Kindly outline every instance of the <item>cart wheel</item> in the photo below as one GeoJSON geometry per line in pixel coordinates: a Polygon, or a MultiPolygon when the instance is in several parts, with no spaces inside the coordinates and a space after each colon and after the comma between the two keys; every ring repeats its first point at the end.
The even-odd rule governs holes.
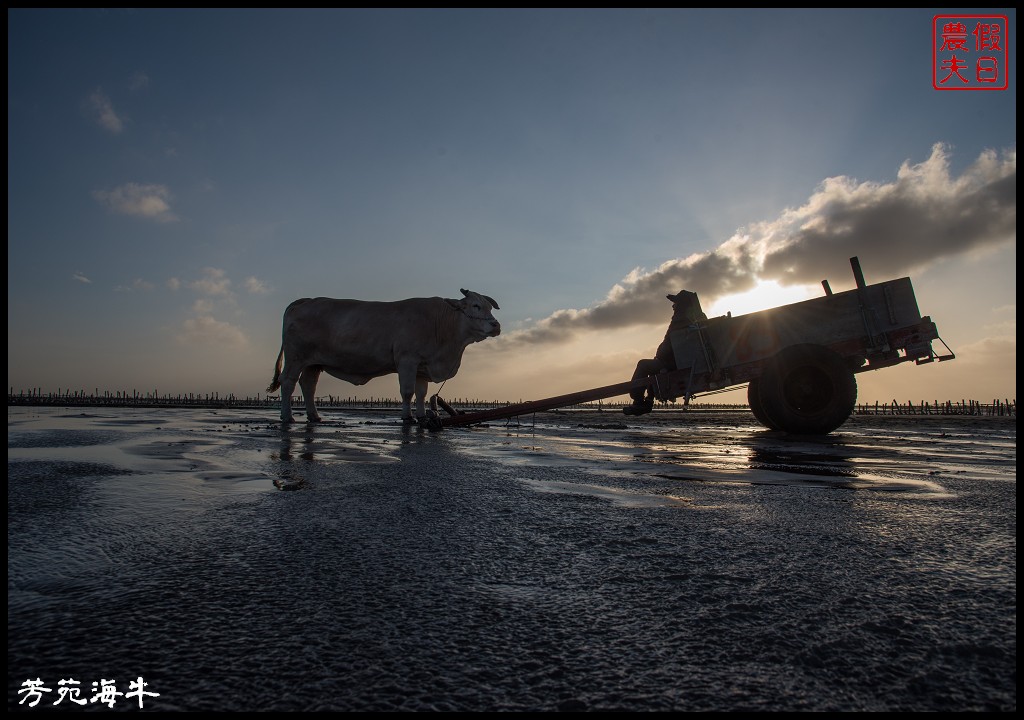
{"type": "Polygon", "coordinates": [[[852,414],[856,402],[857,390],[855,376],[840,355],[820,345],[806,344],[787,347],[774,357],[756,386],[761,411],[774,427],[795,434],[826,434],[841,426],[852,414]]]}
{"type": "Polygon", "coordinates": [[[748,403],[755,418],[762,425],[771,430],[779,430],[778,426],[773,423],[766,415],[763,408],[763,402],[760,396],[760,378],[755,378],[750,381],[748,385],[748,403]]]}

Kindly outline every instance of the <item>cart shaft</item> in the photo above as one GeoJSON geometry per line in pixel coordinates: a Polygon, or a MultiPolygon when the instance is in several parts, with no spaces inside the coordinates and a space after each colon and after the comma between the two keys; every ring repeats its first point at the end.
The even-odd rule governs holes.
{"type": "Polygon", "coordinates": [[[670,393],[667,388],[677,386],[681,378],[688,373],[676,370],[625,382],[538,400],[518,403],[482,411],[455,415],[441,419],[442,426],[447,427],[468,425],[498,419],[515,417],[627,394],[636,389],[652,388],[654,395],[660,397],[670,393]]]}

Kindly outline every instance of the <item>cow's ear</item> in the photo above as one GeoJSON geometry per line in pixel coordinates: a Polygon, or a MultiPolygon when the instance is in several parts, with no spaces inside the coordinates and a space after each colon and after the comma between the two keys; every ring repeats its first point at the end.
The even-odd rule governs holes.
{"type": "Polygon", "coordinates": [[[488,301],[494,310],[495,309],[500,310],[500,308],[496,301],[490,297],[485,295],[481,296],[488,301]]]}
{"type": "Polygon", "coordinates": [[[469,293],[469,291],[465,289],[460,289],[460,291],[464,296],[468,297],[469,293]]]}
{"type": "Polygon", "coordinates": [[[447,298],[444,300],[454,308],[461,311],[461,301],[447,298]]]}

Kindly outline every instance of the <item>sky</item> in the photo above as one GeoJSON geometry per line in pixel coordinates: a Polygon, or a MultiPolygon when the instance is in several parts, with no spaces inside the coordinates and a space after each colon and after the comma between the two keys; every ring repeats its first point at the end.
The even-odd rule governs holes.
{"type": "MultiPolygon", "coordinates": [[[[586,10],[250,10],[8,9],[8,390],[261,394],[272,378],[285,306],[301,296],[393,300],[415,297],[459,298],[462,287],[494,297],[503,335],[467,347],[460,371],[440,393],[448,399],[530,400],[624,381],[641,358],[652,357],[672,313],[665,294],[695,290],[707,315],[741,314],[822,295],[824,278],[836,292],[854,287],[849,258],[858,257],[868,284],[910,276],[922,314],[931,317],[956,360],[919,366],[912,363],[857,375],[860,402],[1016,399],[1016,28],[1013,8],[817,10],[686,9],[586,10]],[[1007,90],[946,91],[933,88],[935,14],[1007,15],[1007,90]]],[[[317,395],[398,397],[396,374],[357,387],[324,375],[317,395]]],[[[745,391],[735,390],[704,401],[745,402],[745,391]]]]}

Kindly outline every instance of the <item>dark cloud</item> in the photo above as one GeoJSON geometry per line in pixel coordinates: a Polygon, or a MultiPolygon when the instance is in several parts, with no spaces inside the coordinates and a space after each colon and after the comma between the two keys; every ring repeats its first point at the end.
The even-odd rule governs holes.
{"type": "Polygon", "coordinates": [[[824,203],[811,214],[807,226],[793,232],[785,243],[767,250],[761,276],[785,283],[814,283],[840,270],[853,255],[884,270],[886,275],[902,275],[926,266],[940,258],[1003,243],[1016,237],[1015,154],[1002,164],[992,155],[983,155],[961,179],[950,178],[944,148],[937,146],[929,160],[915,167],[902,167],[896,184],[854,186],[844,180],[831,181],[823,187],[824,203]]]}
{"type": "Polygon", "coordinates": [[[801,208],[785,210],[779,218],[744,229],[711,252],[668,261],[650,273],[635,270],[611,289],[604,300],[589,308],[559,310],[527,329],[510,334],[506,342],[547,343],[567,340],[577,331],[610,329],[664,322],[667,295],[686,289],[697,292],[705,306],[724,296],[748,290],[761,280],[774,280],[782,284],[816,284],[825,279],[849,276],[849,257],[859,257],[869,282],[907,275],[943,258],[1013,241],[1016,234],[1016,157],[1014,148],[1000,156],[988,150],[958,178],[950,177],[946,146],[934,145],[930,158],[917,165],[903,164],[894,183],[859,183],[843,176],[826,180],[801,208]]]}

